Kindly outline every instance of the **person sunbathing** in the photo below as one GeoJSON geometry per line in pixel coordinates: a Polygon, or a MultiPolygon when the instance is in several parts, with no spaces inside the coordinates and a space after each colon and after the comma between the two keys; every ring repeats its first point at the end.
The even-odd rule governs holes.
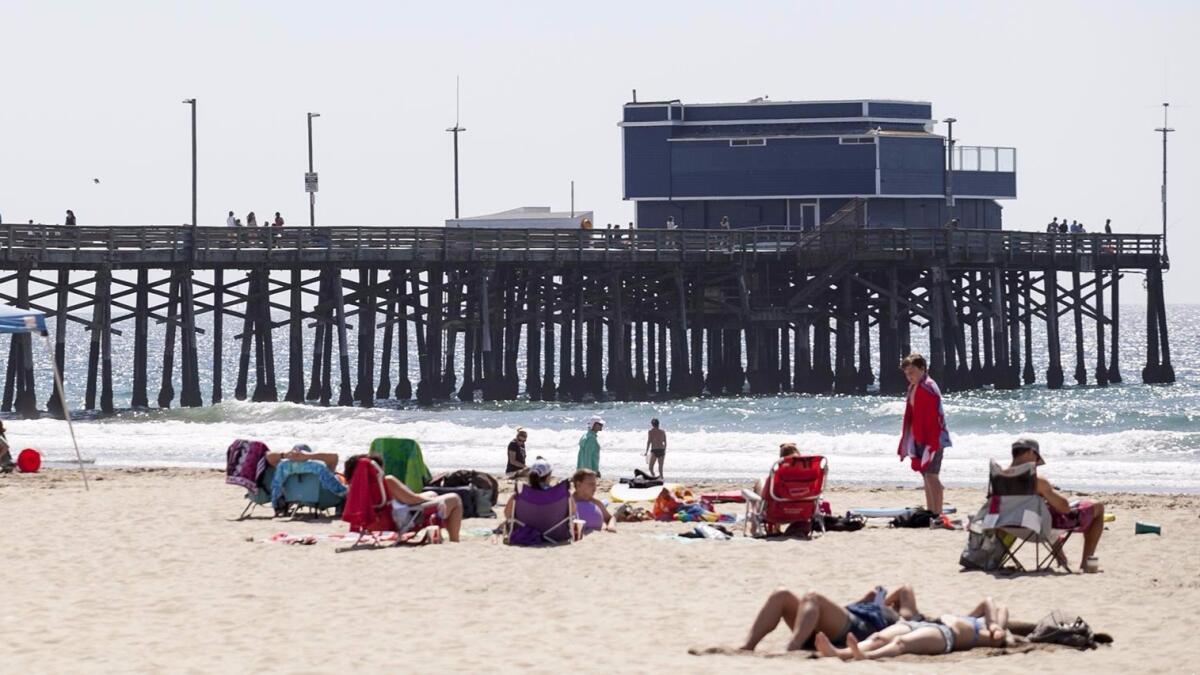
{"type": "Polygon", "coordinates": [[[1017,640],[1007,629],[1008,608],[987,596],[969,615],[944,615],[935,621],[915,620],[902,620],[861,640],[852,634],[847,636],[845,648],[839,648],[823,633],[818,633],[814,644],[820,656],[856,660],[889,658],[905,654],[938,655],[980,647],[1001,647],[1015,645],[1017,640]]]}
{"type": "Polygon", "coordinates": [[[337,453],[315,452],[306,444],[295,444],[292,449],[286,452],[268,451],[265,457],[267,463],[273,467],[285,460],[290,461],[319,461],[325,464],[330,471],[335,473],[339,459],[337,453]]]}
{"type": "MultiPolygon", "coordinates": [[[[798,447],[793,443],[784,443],[779,446],[779,458],[783,458],[800,454],[798,447]]],[[[764,488],[764,481],[761,479],[756,479],[753,489],[754,493],[761,496],[764,488]]]]}
{"type": "Polygon", "coordinates": [[[573,487],[573,498],[577,519],[583,521],[583,534],[601,530],[615,532],[615,521],[603,503],[595,497],[598,481],[597,474],[589,469],[578,469],[571,479],[573,487]]]}
{"type": "Polygon", "coordinates": [[[793,633],[786,647],[789,651],[814,649],[814,635],[819,632],[828,636],[832,645],[842,646],[852,637],[865,638],[901,620],[921,619],[912,587],[905,585],[889,592],[879,586],[866,593],[860,600],[843,607],[813,590],[800,597],[786,589],[778,589],[770,595],[756,617],[746,640],[740,649],[752,652],[762,639],[776,628],[782,619],[793,633]]]}
{"type": "MultiPolygon", "coordinates": [[[[407,506],[436,505],[438,515],[447,531],[451,542],[459,542],[463,513],[463,506],[459,497],[454,494],[442,495],[429,491],[417,493],[394,476],[386,475],[383,479],[386,492],[389,499],[407,506]]],[[[359,454],[347,458],[344,469],[347,483],[351,481],[358,462],[367,459],[375,461],[379,466],[383,467],[383,459],[378,455],[359,454]]]]}
{"type": "MultiPolygon", "coordinates": [[[[555,484],[552,474],[552,466],[547,460],[539,456],[528,466],[527,478],[531,489],[540,490],[548,489],[555,484]]],[[[516,503],[514,497],[509,497],[505,506],[505,520],[511,520],[516,503]]],[[[572,500],[572,514],[574,514],[574,504],[572,500]]]]}

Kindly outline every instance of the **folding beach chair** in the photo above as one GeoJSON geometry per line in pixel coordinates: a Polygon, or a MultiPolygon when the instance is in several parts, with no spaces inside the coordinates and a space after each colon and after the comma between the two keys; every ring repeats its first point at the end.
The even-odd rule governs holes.
{"type": "Polygon", "coordinates": [[[568,481],[563,481],[545,490],[539,490],[526,486],[513,494],[515,502],[512,518],[504,523],[504,543],[512,545],[526,545],[570,543],[575,538],[572,530],[571,497],[568,481]]]}
{"type": "Polygon", "coordinates": [[[274,471],[281,476],[278,487],[272,482],[272,495],[278,489],[278,499],[280,503],[276,509],[277,513],[295,514],[304,508],[309,508],[313,517],[331,508],[341,508],[345,501],[346,491],[331,470],[321,462],[284,460],[274,471]]]}
{"type": "MultiPolygon", "coordinates": [[[[380,544],[382,533],[395,532],[401,535],[422,529],[428,525],[441,525],[437,515],[437,508],[435,504],[419,505],[403,509],[404,520],[398,523],[384,483],[384,471],[375,461],[362,459],[356,467],[343,507],[342,519],[350,525],[350,531],[359,533],[359,537],[351,547],[357,546],[365,537],[370,537],[372,544],[380,544]]],[[[396,544],[404,543],[401,539],[396,544]]]]}
{"type": "Polygon", "coordinates": [[[431,478],[431,474],[424,461],[419,443],[412,439],[386,437],[373,439],[368,452],[383,457],[383,468],[386,475],[394,476],[415,492],[420,492],[431,478]]]}
{"type": "Polygon", "coordinates": [[[1034,571],[1052,570],[1056,565],[1069,572],[1071,570],[1062,551],[1072,531],[1066,531],[1057,536],[1052,528],[1052,515],[1046,501],[1036,492],[1036,464],[1028,463],[1004,470],[993,459],[990,463],[988,500],[983,509],[984,513],[982,523],[984,533],[993,533],[1005,550],[998,566],[1002,568],[1011,563],[1019,572],[1029,571],[1017,555],[1027,543],[1034,542],[1034,571]]]}
{"type": "Polygon", "coordinates": [[[237,519],[242,520],[252,515],[254,509],[258,506],[271,503],[271,494],[270,487],[272,483],[275,472],[275,467],[268,464],[259,479],[258,483],[253,490],[247,489],[245,496],[247,500],[247,504],[237,519]]]}
{"type": "Polygon", "coordinates": [[[814,529],[824,530],[823,519],[819,511],[819,505],[828,469],[827,459],[822,456],[791,455],[780,459],[773,465],[763,486],[763,495],[758,495],[748,490],[743,491],[747,503],[746,532],[749,536],[759,537],[779,534],[792,524],[797,524],[802,536],[809,536],[814,529]]]}

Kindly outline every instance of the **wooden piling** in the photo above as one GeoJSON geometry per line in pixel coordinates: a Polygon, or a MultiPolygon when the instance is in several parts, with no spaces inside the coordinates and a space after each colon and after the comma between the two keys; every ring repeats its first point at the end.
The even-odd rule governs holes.
{"type": "MultiPolygon", "coordinates": [[[[173,374],[179,290],[179,274],[177,270],[171,270],[167,302],[167,316],[161,375],[161,383],[157,401],[159,408],[169,408],[174,396],[173,374]]],[[[89,383],[93,377],[93,373],[89,372],[89,383]]],[[[98,348],[98,344],[94,343],[94,348],[98,348]]]]}
{"type": "Polygon", "coordinates": [[[1107,371],[1109,383],[1122,383],[1119,365],[1119,315],[1120,307],[1119,290],[1121,275],[1119,265],[1115,261],[1111,273],[1111,310],[1110,314],[1111,336],[1111,353],[1107,371]]]}
{"type": "MultiPolygon", "coordinates": [[[[65,378],[65,356],[68,325],[70,286],[70,270],[61,269],[57,272],[54,350],[53,358],[59,373],[65,378]]],[[[145,363],[146,341],[143,335],[143,339],[135,343],[135,355],[140,347],[142,357],[140,374],[137,368],[138,361],[135,357],[133,388],[136,396],[140,386],[141,398],[140,407],[146,407],[146,376],[145,363]]],[[[53,416],[63,419],[65,407],[70,403],[63,400],[57,387],[52,382],[52,392],[48,399],[47,410],[53,416]]],[[[138,284],[138,317],[134,320],[144,325],[146,318],[146,312],[144,298],[144,285],[138,284]]],[[[143,279],[144,271],[139,271],[138,276],[139,281],[143,279]]]]}
{"type": "MultiPolygon", "coordinates": [[[[285,395],[285,400],[294,403],[303,403],[305,399],[304,376],[303,331],[303,319],[304,315],[302,307],[303,289],[302,269],[295,268],[290,271],[289,301],[288,389],[285,395]]],[[[214,386],[214,395],[218,392],[214,386]]],[[[214,303],[218,302],[214,295],[214,303]]]]}
{"type": "Polygon", "coordinates": [[[1072,271],[1073,288],[1071,293],[1073,306],[1075,354],[1075,368],[1074,379],[1078,385],[1087,385],[1087,377],[1086,360],[1084,348],[1082,294],[1080,270],[1076,269],[1072,271]]]}
{"type": "MultiPolygon", "coordinates": [[[[211,372],[212,376],[211,402],[214,406],[223,400],[223,327],[225,310],[224,305],[224,269],[219,267],[213,270],[212,301],[212,323],[213,339],[211,372]]],[[[298,312],[300,306],[299,299],[293,294],[291,305],[293,312],[298,312]]],[[[297,382],[290,385],[302,387],[302,383],[297,382]]],[[[304,396],[301,388],[301,402],[304,396]]],[[[141,284],[141,278],[139,273],[139,287],[141,284]]],[[[137,360],[135,356],[135,369],[137,360]]]]}
{"type": "Polygon", "coordinates": [[[1044,273],[1044,309],[1047,325],[1046,329],[1048,357],[1048,366],[1046,375],[1047,389],[1058,389],[1063,386],[1064,378],[1061,360],[1061,348],[1059,340],[1059,312],[1057,270],[1051,267],[1044,273]]]}

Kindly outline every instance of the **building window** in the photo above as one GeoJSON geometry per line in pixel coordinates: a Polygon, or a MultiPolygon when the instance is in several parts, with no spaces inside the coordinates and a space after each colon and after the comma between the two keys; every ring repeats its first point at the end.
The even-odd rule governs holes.
{"type": "Polygon", "coordinates": [[[762,146],[766,146],[766,139],[760,138],[749,138],[747,139],[731,139],[729,142],[730,147],[739,147],[762,146]]]}
{"type": "Polygon", "coordinates": [[[854,144],[875,144],[875,136],[855,137],[849,137],[843,136],[839,138],[839,144],[845,145],[854,144]]]}

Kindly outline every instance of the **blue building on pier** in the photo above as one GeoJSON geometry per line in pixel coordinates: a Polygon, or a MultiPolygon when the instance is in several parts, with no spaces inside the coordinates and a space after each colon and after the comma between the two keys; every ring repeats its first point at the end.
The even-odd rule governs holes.
{"type": "Polygon", "coordinates": [[[638,228],[663,228],[669,221],[679,228],[714,229],[727,217],[731,227],[775,227],[808,230],[825,227],[916,228],[940,227],[955,217],[962,228],[1000,229],[1002,208],[997,200],[1016,198],[1016,151],[1012,147],[953,146],[952,171],[947,171],[946,137],[936,133],[930,102],[879,100],[780,102],[762,100],[727,104],[687,104],[677,101],[626,103],[622,123],[624,198],[635,201],[638,228]],[[953,207],[947,204],[947,179],[954,197],[953,207]]]}

